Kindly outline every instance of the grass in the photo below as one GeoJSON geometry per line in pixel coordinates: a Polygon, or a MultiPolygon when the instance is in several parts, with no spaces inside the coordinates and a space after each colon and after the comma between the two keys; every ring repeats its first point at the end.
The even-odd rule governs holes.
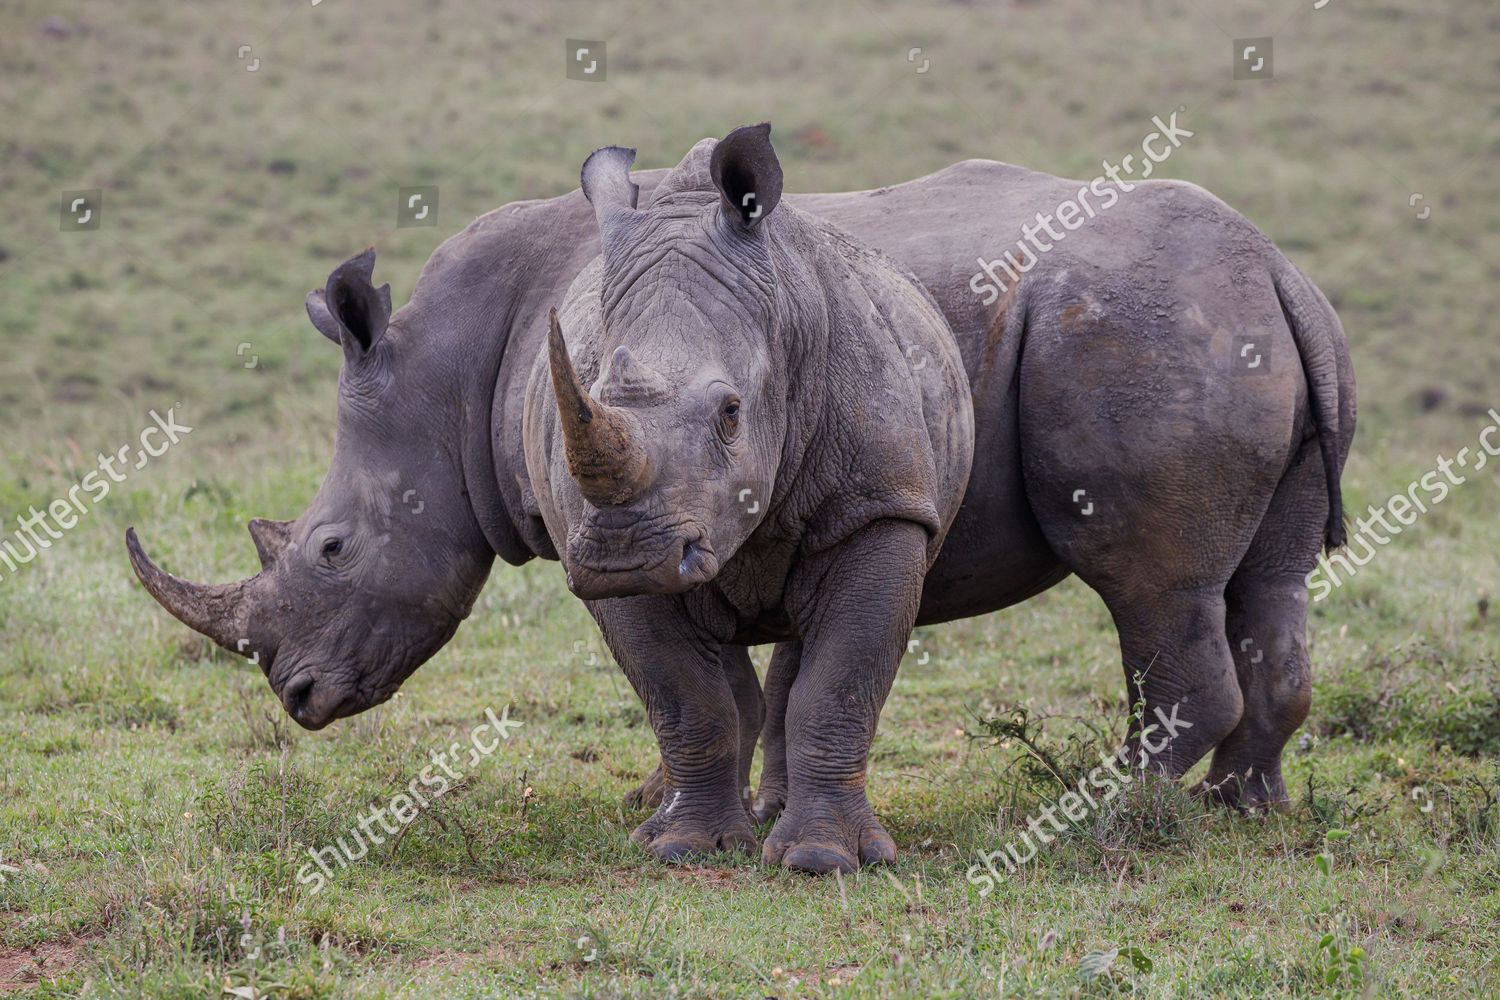
{"type": "Polygon", "coordinates": [[[341,260],[372,242],[399,304],[437,242],[498,203],[566,191],[587,151],[612,141],[640,146],[643,166],[674,162],[698,137],[769,117],[793,191],[878,186],[981,155],[1084,178],[1139,144],[1151,116],[1183,104],[1192,137],[1167,165],[1246,212],[1329,293],[1348,328],[1360,381],[1360,432],[1344,485],[1353,511],[1378,503],[1476,439],[1500,372],[1490,321],[1500,308],[1500,209],[1486,186],[1500,131],[1491,91],[1496,15],[1480,0],[1417,4],[1158,2],[1105,8],[1079,0],[993,4],[703,5],[477,4],[174,5],[83,3],[68,9],[22,0],[0,11],[4,176],[0,199],[0,515],[47,503],[174,403],[193,433],[131,477],[32,564],[0,584],[0,988],[25,996],[617,996],[1328,995],[1481,996],[1499,993],[1500,674],[1490,600],[1500,589],[1495,476],[1477,472],[1312,613],[1315,707],[1287,765],[1295,803],[1285,815],[1247,819],[1205,810],[1173,788],[1142,787],[981,896],[964,871],[1056,796],[1018,742],[981,725],[1025,707],[1029,737],[1061,756],[1106,742],[1127,717],[1113,631],[1100,601],[1075,581],[999,615],[924,631],[889,700],[875,748],[871,794],[903,852],[894,869],[814,881],[735,859],[666,867],[632,847],[622,797],[655,761],[642,710],[550,563],[496,571],[471,623],[386,706],[315,735],[289,729],[258,672],[170,621],[133,583],[120,539],[132,523],[165,566],[200,579],[230,579],[253,569],[246,518],[295,516],[327,469],[339,353],[306,325],[300,299],[341,260]],[[313,894],[295,875],[308,856],[407,785],[438,751],[507,703],[525,725],[416,822],[313,894]],[[608,82],[569,82],[560,63],[563,38],[608,39],[608,82]],[[1230,37],[1275,36],[1275,80],[1233,83],[1230,37]],[[440,185],[437,227],[395,228],[397,187],[440,185]],[[103,188],[103,228],[59,233],[61,191],[103,188]]]}

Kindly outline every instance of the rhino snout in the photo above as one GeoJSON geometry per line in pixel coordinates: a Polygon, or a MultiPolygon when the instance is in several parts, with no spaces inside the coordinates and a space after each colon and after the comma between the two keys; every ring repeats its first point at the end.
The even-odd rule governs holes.
{"type": "Polygon", "coordinates": [[[315,731],[325,727],[337,719],[354,714],[366,706],[354,704],[357,700],[353,691],[311,669],[304,669],[285,682],[278,694],[287,713],[303,728],[315,731]]]}
{"type": "Polygon", "coordinates": [[[590,600],[627,596],[683,593],[711,580],[718,574],[719,562],[706,536],[699,529],[685,528],[674,534],[664,546],[643,551],[639,544],[625,545],[591,536],[577,536],[568,547],[567,564],[569,588],[579,599],[590,600]]]}

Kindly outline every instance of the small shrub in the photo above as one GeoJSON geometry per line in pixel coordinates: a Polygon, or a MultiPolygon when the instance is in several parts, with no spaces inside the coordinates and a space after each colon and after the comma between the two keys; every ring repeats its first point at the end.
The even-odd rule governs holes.
{"type": "Polygon", "coordinates": [[[1180,783],[1147,771],[1134,771],[1135,779],[1115,798],[1101,805],[1090,832],[1093,843],[1107,857],[1115,858],[1130,850],[1159,850],[1181,843],[1189,831],[1202,823],[1207,811],[1180,783]]]}
{"type": "Polygon", "coordinates": [[[279,857],[287,857],[289,848],[299,840],[318,840],[313,834],[313,817],[320,815],[315,798],[316,786],[290,763],[286,752],[277,759],[261,757],[225,780],[213,775],[204,782],[195,809],[200,826],[228,851],[254,853],[275,851],[279,857]]]}
{"type": "Polygon", "coordinates": [[[1381,807],[1365,801],[1358,788],[1352,786],[1343,791],[1319,789],[1317,785],[1317,769],[1309,770],[1306,788],[1300,809],[1315,825],[1325,831],[1332,829],[1346,829],[1354,826],[1361,819],[1381,812],[1381,807]]]}
{"type": "MultiPolygon", "coordinates": [[[[1111,734],[1104,724],[1078,719],[1078,727],[1059,739],[1048,736],[1045,720],[1030,715],[1025,707],[1017,707],[999,717],[978,721],[983,734],[975,737],[1014,754],[1005,771],[1011,776],[1011,811],[1017,814],[1057,802],[1062,795],[1082,788],[1099,789],[1088,781],[1089,774],[1101,771],[1106,760],[1115,757],[1123,741],[1111,734]]],[[[1109,868],[1118,868],[1131,850],[1157,850],[1182,842],[1191,826],[1206,817],[1206,811],[1180,783],[1147,770],[1119,764],[1131,780],[1110,779],[1119,789],[1107,797],[1100,793],[1086,815],[1078,822],[1067,821],[1060,836],[1085,846],[1109,868]]],[[[1143,709],[1138,705],[1131,719],[1139,719],[1143,709]]]]}
{"type": "Polygon", "coordinates": [[[1312,727],[1320,737],[1345,736],[1361,742],[1418,739],[1469,756],[1500,755],[1500,668],[1492,661],[1455,678],[1441,653],[1429,646],[1418,645],[1384,658],[1368,668],[1351,669],[1316,683],[1312,727]]]}

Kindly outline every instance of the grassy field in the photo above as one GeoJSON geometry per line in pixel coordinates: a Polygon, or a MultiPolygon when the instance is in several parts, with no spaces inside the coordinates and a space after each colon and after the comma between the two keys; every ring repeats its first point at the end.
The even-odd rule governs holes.
{"type": "Polygon", "coordinates": [[[1107,744],[1127,716],[1113,630],[1101,602],[1075,580],[1006,613],[922,632],[889,700],[875,747],[871,796],[903,853],[894,868],[817,881],[734,859],[667,867],[632,847],[622,797],[656,761],[643,711],[551,563],[496,570],[472,621],[384,707],[314,735],[286,721],[259,672],[171,621],[133,581],[121,539],[132,524],[165,566],[199,580],[241,578],[255,565],[245,519],[296,516],[316,489],[330,453],[339,352],[307,325],[301,298],[344,258],[373,243],[399,305],[436,243],[494,205],[569,190],[587,151],[611,141],[639,146],[641,166],[672,164],[696,139],[769,117],[792,191],[878,186],[980,156],[1084,178],[1138,146],[1152,116],[1180,107],[1192,137],[1166,166],[1246,212],[1330,295],[1349,331],[1360,385],[1360,430],[1344,484],[1351,511],[1382,501],[1474,441],[1500,399],[1500,206],[1487,186],[1500,144],[1495,77],[1500,14],[1485,0],[1234,3],[1217,0],[685,4],[291,2],[261,5],[15,0],[0,8],[0,428],[0,538],[31,505],[44,506],[171,407],[193,432],[113,488],[92,514],[0,585],[0,987],[28,997],[953,996],[1495,996],[1500,989],[1500,670],[1490,596],[1500,593],[1500,474],[1477,471],[1313,612],[1314,709],[1287,765],[1293,808],[1253,819],[1204,810],[1174,788],[1142,787],[984,896],[964,877],[978,850],[1000,848],[1057,789],[1030,762],[1025,741],[1066,762],[1107,744]],[[505,705],[525,725],[417,821],[314,893],[295,876],[308,857],[408,784],[437,752],[505,705]],[[1232,38],[1274,37],[1274,79],[1233,80],[1232,38]],[[606,81],[565,77],[565,39],[608,40],[606,81]],[[438,185],[437,226],[396,228],[399,187],[438,185]],[[60,232],[62,192],[103,189],[99,229],[60,232]],[[1019,707],[1028,712],[1025,737],[990,735],[1019,707]]]}

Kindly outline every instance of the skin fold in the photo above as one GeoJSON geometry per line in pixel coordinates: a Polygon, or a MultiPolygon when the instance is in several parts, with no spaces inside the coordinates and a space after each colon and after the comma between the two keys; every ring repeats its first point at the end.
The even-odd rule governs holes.
{"type": "MultiPolygon", "coordinates": [[[[1199,188],[1179,181],[1139,181],[1077,226],[995,296],[976,292],[972,277],[1085,185],[1005,164],[974,159],[897,186],[844,194],[786,195],[769,220],[790,209],[829,224],[916,276],[950,329],[971,394],[975,453],[962,501],[921,584],[914,622],[929,625],[1015,605],[1075,573],[1104,598],[1120,633],[1123,670],[1132,699],[1192,723],[1151,765],[1176,777],[1211,750],[1210,793],[1243,809],[1282,802],[1281,750],[1309,709],[1305,579],[1322,547],[1341,540],[1337,479],[1355,433],[1355,380],[1342,330],[1325,297],[1248,221],[1199,188]],[[1246,343],[1261,363],[1245,367],[1246,343]]],[[[529,384],[546,359],[551,308],[570,346],[594,320],[571,290],[602,250],[596,207],[578,190],[557,198],[509,204],[478,219],[432,254],[407,305],[391,313],[388,289],[372,286],[373,251],[351,258],[307,302],[314,325],[344,350],[333,464],[311,506],[294,521],[250,523],[264,571],[240,583],[204,587],[160,571],[130,532],[131,562],[146,588],[177,617],[231,651],[256,658],[290,715],[314,729],[382,702],[454,633],[495,563],[558,558],[524,443],[529,384]]],[[[715,709],[691,720],[742,803],[762,722],[766,760],[755,813],[769,819],[791,801],[796,741],[836,680],[810,663],[805,603],[745,619],[716,593],[736,582],[719,578],[757,522],[714,542],[718,576],[688,593],[590,599],[593,606],[694,605],[720,638],[717,676],[703,666],[694,703],[715,709]],[[763,696],[743,647],[776,641],[763,696]]],[[[836,845],[836,867],[877,839],[856,803],[829,795],[768,842],[836,845]]],[[[871,594],[900,605],[903,575],[872,579],[859,545],[833,546],[806,563],[839,584],[807,586],[806,593],[871,594]]],[[[887,518],[847,537],[878,539],[893,568],[914,561],[919,521],[887,518]]],[[[704,843],[732,813],[726,797],[696,823],[679,821],[670,839],[704,843]]],[[[652,210],[660,186],[680,168],[631,173],[639,213],[652,210]]],[[[603,627],[610,645],[648,640],[641,610],[603,627]]],[[[818,656],[818,664],[881,659],[877,649],[818,656]]],[[[574,361],[589,380],[607,359],[591,347],[574,361]]],[[[840,743],[860,746],[859,720],[844,720],[840,743]]],[[[769,386],[774,374],[746,368],[747,385],[769,386]]],[[[646,783],[674,793],[671,769],[646,783]]],[[[621,399],[653,391],[645,375],[621,399]]],[[[712,158],[709,140],[687,158],[712,158]]]]}

